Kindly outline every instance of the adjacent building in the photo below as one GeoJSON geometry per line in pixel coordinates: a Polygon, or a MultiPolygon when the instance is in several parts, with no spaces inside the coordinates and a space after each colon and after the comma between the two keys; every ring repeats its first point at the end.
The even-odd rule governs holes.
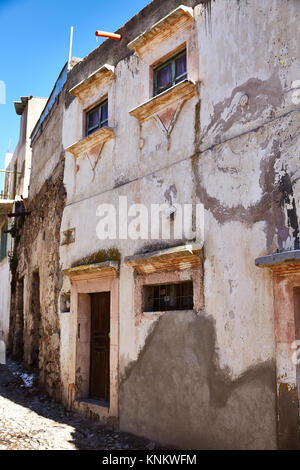
{"type": "Polygon", "coordinates": [[[23,225],[18,228],[17,263],[13,274],[16,290],[12,292],[10,326],[11,350],[21,341],[24,363],[39,368],[40,380],[46,390],[70,409],[164,444],[189,449],[299,449],[299,369],[297,362],[300,311],[299,180],[299,50],[297,38],[299,1],[246,1],[155,0],[119,30],[121,41],[108,40],[82,60],[74,59],[63,68],[46,105],[31,134],[32,157],[30,186],[23,225]]]}
{"type": "Polygon", "coordinates": [[[5,168],[1,172],[3,188],[0,195],[0,219],[1,241],[0,268],[0,338],[8,345],[9,327],[9,319],[11,292],[11,282],[10,261],[13,257],[14,244],[14,240],[11,233],[5,233],[12,229],[16,223],[19,223],[19,219],[15,219],[11,224],[12,219],[7,217],[8,214],[13,213],[15,206],[15,201],[17,201],[17,205],[25,204],[28,196],[31,164],[31,156],[30,135],[35,124],[47,100],[47,99],[30,96],[28,97],[21,97],[20,101],[14,103],[16,112],[20,117],[20,132],[18,144],[14,152],[6,154],[5,163],[5,168]]]}

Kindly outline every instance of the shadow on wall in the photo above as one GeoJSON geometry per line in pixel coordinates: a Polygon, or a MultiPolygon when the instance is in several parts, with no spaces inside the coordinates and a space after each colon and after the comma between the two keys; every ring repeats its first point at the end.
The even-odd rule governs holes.
{"type": "Polygon", "coordinates": [[[164,313],[147,339],[146,344],[137,361],[130,365],[120,387],[120,425],[121,429],[155,440],[163,444],[188,449],[276,449],[276,389],[275,366],[273,362],[261,363],[249,369],[233,382],[220,368],[217,354],[214,323],[212,319],[189,312],[164,313]]]}

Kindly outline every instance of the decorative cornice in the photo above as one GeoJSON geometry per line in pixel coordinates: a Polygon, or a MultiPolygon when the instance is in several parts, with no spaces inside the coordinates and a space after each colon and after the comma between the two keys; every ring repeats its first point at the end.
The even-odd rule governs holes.
{"type": "Polygon", "coordinates": [[[108,141],[115,137],[114,131],[112,128],[105,126],[86,137],[68,147],[64,149],[72,154],[76,157],[91,150],[93,148],[99,145],[104,145],[108,141]]]}
{"type": "Polygon", "coordinates": [[[153,25],[147,30],[140,35],[129,43],[127,47],[131,50],[138,52],[138,48],[139,49],[144,46],[161,33],[162,33],[183,20],[188,22],[193,19],[193,9],[184,5],[180,5],[180,6],[171,12],[169,14],[153,25]]]}
{"type": "Polygon", "coordinates": [[[93,86],[106,78],[114,78],[115,75],[114,70],[115,70],[114,66],[112,66],[108,64],[105,64],[97,70],[88,77],[87,79],[83,80],[71,89],[70,89],[69,93],[76,97],[80,98],[80,95],[87,90],[92,86],[93,86]]]}

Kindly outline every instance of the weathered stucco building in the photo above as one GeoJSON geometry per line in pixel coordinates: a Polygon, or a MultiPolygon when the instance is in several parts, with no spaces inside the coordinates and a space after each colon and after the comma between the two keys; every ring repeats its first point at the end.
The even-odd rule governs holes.
{"type": "MultiPolygon", "coordinates": [[[[23,338],[25,363],[39,365],[41,382],[51,394],[62,400],[68,407],[131,432],[180,448],[239,449],[299,448],[299,372],[295,352],[300,313],[299,188],[300,62],[297,37],[300,3],[296,0],[239,1],[155,0],[118,31],[122,41],[107,40],[85,58],[64,69],[32,134],[32,168],[27,208],[32,212],[21,229],[16,272],[16,292],[12,294],[11,326],[18,308],[24,308],[23,338]],[[23,305],[16,308],[19,287],[23,293],[23,305]]],[[[12,339],[18,333],[11,328],[12,339]]]]}

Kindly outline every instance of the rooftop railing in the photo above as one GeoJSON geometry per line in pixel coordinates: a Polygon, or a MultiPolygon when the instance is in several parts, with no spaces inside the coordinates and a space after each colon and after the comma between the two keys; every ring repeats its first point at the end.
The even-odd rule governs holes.
{"type": "Polygon", "coordinates": [[[14,200],[16,195],[17,181],[17,177],[20,173],[16,171],[2,170],[0,168],[0,187],[3,187],[0,191],[0,200],[14,200]]]}

